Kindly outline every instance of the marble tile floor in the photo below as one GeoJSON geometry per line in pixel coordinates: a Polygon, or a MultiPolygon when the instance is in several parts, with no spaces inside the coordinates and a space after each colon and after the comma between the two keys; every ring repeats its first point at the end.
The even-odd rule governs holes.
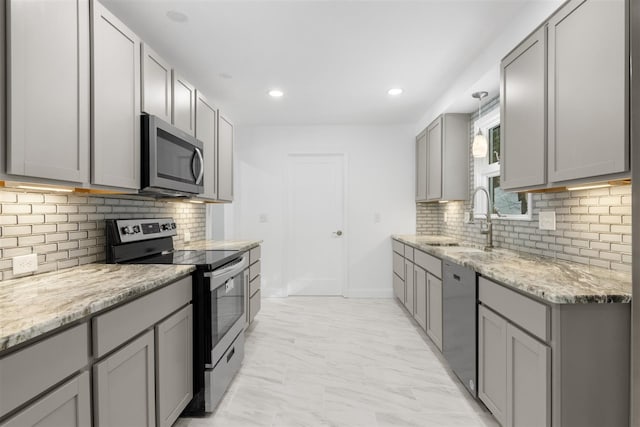
{"type": "Polygon", "coordinates": [[[173,427],[236,427],[263,426],[286,427],[346,426],[353,427],[400,426],[469,427],[498,425],[485,408],[471,398],[446,365],[442,356],[419,326],[412,321],[397,301],[390,299],[347,299],[339,297],[290,297],[274,299],[263,299],[261,311],[247,333],[244,363],[216,411],[206,418],[180,418],[173,427]]]}

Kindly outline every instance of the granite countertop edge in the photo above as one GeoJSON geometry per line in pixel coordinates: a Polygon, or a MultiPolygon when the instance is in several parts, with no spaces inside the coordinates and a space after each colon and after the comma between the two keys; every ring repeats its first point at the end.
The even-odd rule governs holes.
{"type": "Polygon", "coordinates": [[[182,244],[175,249],[186,250],[225,250],[248,251],[260,245],[264,241],[260,240],[209,240],[205,239],[205,240],[194,241],[182,244]]]}
{"type": "Polygon", "coordinates": [[[459,246],[452,245],[451,238],[446,236],[391,235],[396,240],[440,258],[445,259],[474,270],[482,276],[541,300],[547,303],[558,304],[629,303],[631,299],[631,274],[582,264],[503,249],[495,249],[491,252],[477,251],[466,251],[465,247],[472,246],[461,241],[459,246]],[[534,280],[530,275],[538,272],[538,277],[534,280]]]}

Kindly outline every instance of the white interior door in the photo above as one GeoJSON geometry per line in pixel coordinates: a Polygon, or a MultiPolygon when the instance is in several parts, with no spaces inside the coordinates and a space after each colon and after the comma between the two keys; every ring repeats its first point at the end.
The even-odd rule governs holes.
{"type": "Polygon", "coordinates": [[[318,154],[316,155],[290,155],[288,165],[288,213],[286,263],[288,295],[343,295],[344,290],[345,262],[344,197],[344,156],[340,154],[318,154]]]}

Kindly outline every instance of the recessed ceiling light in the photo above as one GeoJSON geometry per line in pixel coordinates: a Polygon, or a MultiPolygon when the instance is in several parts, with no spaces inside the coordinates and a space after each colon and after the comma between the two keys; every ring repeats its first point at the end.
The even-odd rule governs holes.
{"type": "Polygon", "coordinates": [[[278,98],[283,97],[284,93],[284,92],[278,89],[273,89],[268,92],[268,93],[271,97],[278,98]]]}
{"type": "Polygon", "coordinates": [[[395,96],[399,95],[403,93],[403,89],[401,88],[392,88],[388,90],[388,94],[394,96],[395,96]]]}
{"type": "Polygon", "coordinates": [[[173,10],[171,10],[166,13],[166,15],[171,21],[179,23],[184,23],[188,21],[188,19],[187,15],[181,12],[173,10]]]}

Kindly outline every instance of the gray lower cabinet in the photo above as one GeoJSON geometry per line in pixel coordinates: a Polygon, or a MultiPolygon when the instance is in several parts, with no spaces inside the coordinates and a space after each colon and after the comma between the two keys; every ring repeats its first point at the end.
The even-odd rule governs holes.
{"type": "Polygon", "coordinates": [[[7,120],[8,124],[7,145],[7,173],[17,175],[82,183],[88,181],[89,169],[90,119],[89,115],[90,91],[89,0],[77,0],[61,2],[8,0],[7,5],[8,30],[7,37],[8,54],[7,61],[7,120]]]}
{"type": "Polygon", "coordinates": [[[501,62],[501,98],[500,102],[501,114],[500,139],[506,143],[501,144],[501,187],[505,189],[539,186],[547,184],[546,169],[546,99],[545,95],[547,78],[546,65],[546,26],[542,26],[525,40],[501,62]]]}
{"type": "Polygon", "coordinates": [[[404,280],[401,278],[395,273],[393,273],[393,284],[392,282],[394,295],[401,303],[404,303],[405,299],[405,287],[404,280]]]}
{"type": "Polygon", "coordinates": [[[218,168],[217,143],[217,119],[218,109],[211,103],[207,99],[200,91],[196,91],[196,120],[195,137],[203,143],[204,169],[204,192],[197,197],[209,200],[217,200],[217,172],[218,168]]]}
{"type": "Polygon", "coordinates": [[[415,276],[414,265],[410,260],[405,260],[405,298],[404,303],[405,307],[409,312],[410,314],[414,315],[414,306],[415,300],[414,296],[415,292],[415,276]]]}
{"type": "Polygon", "coordinates": [[[247,327],[254,321],[255,317],[261,308],[261,247],[257,246],[249,251],[250,267],[246,269],[244,273],[245,293],[245,303],[246,323],[247,327]]]}
{"type": "Polygon", "coordinates": [[[94,378],[94,426],[99,427],[142,426],[150,427],[156,425],[155,408],[155,385],[154,334],[152,330],[148,332],[93,366],[94,378]]]}
{"type": "Polygon", "coordinates": [[[217,194],[218,200],[232,202],[234,198],[233,163],[233,141],[234,137],[233,124],[223,115],[218,112],[218,147],[217,194]]]}
{"type": "Polygon", "coordinates": [[[196,89],[173,69],[172,76],[172,121],[173,125],[182,130],[191,136],[195,136],[196,94],[196,89]]]}
{"type": "Polygon", "coordinates": [[[507,409],[507,372],[506,368],[507,350],[507,321],[482,305],[478,306],[478,396],[502,426],[506,425],[507,409]]]}
{"type": "Polygon", "coordinates": [[[427,334],[442,352],[442,280],[427,272],[427,321],[426,330],[427,334]]]}
{"type": "Polygon", "coordinates": [[[506,326],[506,386],[507,390],[506,421],[506,427],[532,426],[541,427],[551,426],[550,395],[550,347],[538,341],[515,326],[509,323],[506,326]]]}
{"type": "Polygon", "coordinates": [[[146,44],[142,44],[141,49],[141,81],[142,87],[141,112],[156,116],[168,123],[171,123],[172,93],[172,77],[170,65],[146,44]]]}
{"type": "Polygon", "coordinates": [[[89,372],[84,372],[50,392],[40,399],[0,425],[2,427],[75,427],[85,427],[91,425],[91,402],[89,372]]]}
{"type": "Polygon", "coordinates": [[[140,66],[140,40],[135,34],[96,0],[92,0],[91,52],[92,64],[92,142],[91,165],[91,183],[98,185],[139,190],[140,184],[140,66]]]}
{"type": "Polygon", "coordinates": [[[427,275],[426,271],[416,265],[414,268],[415,277],[414,284],[415,294],[414,292],[415,306],[414,317],[417,323],[426,331],[427,323],[427,275]]]}
{"type": "Polygon", "coordinates": [[[157,425],[161,427],[170,427],[193,397],[193,344],[192,340],[193,328],[192,304],[185,307],[162,322],[155,327],[156,353],[156,364],[157,425]]]}

